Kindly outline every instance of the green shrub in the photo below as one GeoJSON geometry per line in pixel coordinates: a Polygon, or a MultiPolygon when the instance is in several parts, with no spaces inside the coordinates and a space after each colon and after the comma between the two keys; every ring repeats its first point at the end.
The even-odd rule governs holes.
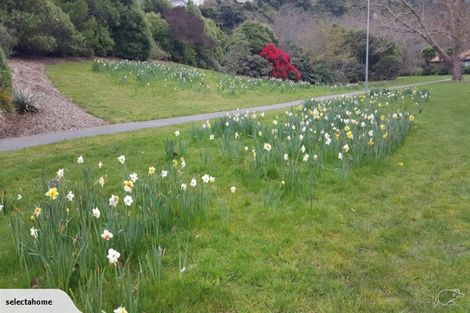
{"type": "MultiPolygon", "coordinates": [[[[3,49],[6,55],[10,55],[14,47],[17,43],[17,39],[15,35],[13,30],[0,23],[0,48],[3,49]]],[[[1,15],[0,18],[1,20],[1,15]]]]}
{"type": "Polygon", "coordinates": [[[313,68],[314,78],[317,83],[321,84],[326,83],[326,84],[330,84],[334,83],[334,79],[331,68],[328,64],[324,63],[318,63],[320,64],[316,64],[313,68]]]}
{"type": "Polygon", "coordinates": [[[36,105],[36,98],[30,94],[22,90],[15,90],[15,95],[13,99],[13,103],[15,107],[17,113],[21,114],[30,113],[35,113],[39,111],[39,110],[36,105]]]}
{"type": "Polygon", "coordinates": [[[249,47],[251,54],[258,54],[267,43],[273,43],[277,44],[277,40],[271,28],[267,25],[260,23],[252,21],[247,21],[242,24],[236,29],[235,33],[242,33],[245,37],[249,44],[249,47]]]}
{"type": "Polygon", "coordinates": [[[96,24],[91,35],[87,37],[87,42],[88,48],[92,50],[94,55],[101,56],[106,56],[110,54],[113,50],[115,43],[111,36],[108,28],[100,24],[96,24]]]}
{"type": "Polygon", "coordinates": [[[365,73],[365,69],[364,65],[359,63],[355,61],[347,63],[346,63],[341,66],[341,71],[345,77],[345,80],[352,83],[356,83],[360,81],[364,80],[365,73]]]}
{"type": "Polygon", "coordinates": [[[160,48],[158,44],[154,43],[151,49],[150,55],[149,58],[153,60],[167,60],[169,59],[169,55],[164,50],[160,48]]]}
{"type": "MultiPolygon", "coordinates": [[[[400,69],[400,65],[398,59],[398,50],[396,44],[385,38],[376,36],[370,36],[369,56],[369,60],[371,79],[375,80],[392,79],[397,76],[400,69]]],[[[352,76],[350,81],[354,81],[359,77],[355,76],[360,72],[353,69],[356,68],[358,71],[360,67],[353,64],[357,62],[360,66],[364,67],[366,59],[366,32],[353,30],[346,33],[344,37],[344,48],[349,50],[355,62],[347,65],[347,67],[351,68],[354,74],[350,75],[347,71],[343,71],[346,76],[352,76]]]]}
{"type": "Polygon", "coordinates": [[[14,28],[18,33],[18,50],[23,52],[35,54],[76,55],[83,53],[86,49],[84,38],[76,29],[70,20],[70,17],[51,1],[43,0],[25,0],[20,2],[12,12],[9,19],[10,27],[14,28]]]}
{"type": "Polygon", "coordinates": [[[371,78],[374,80],[391,80],[395,79],[398,75],[401,66],[399,62],[395,56],[390,55],[382,58],[376,63],[372,69],[371,78]]]}
{"type": "Polygon", "coordinates": [[[12,97],[10,89],[8,89],[0,88],[0,111],[11,112],[13,112],[14,111],[12,103],[12,97]]]}
{"type": "Polygon", "coordinates": [[[170,54],[172,45],[172,40],[168,23],[163,19],[159,13],[151,12],[145,15],[146,18],[149,24],[149,29],[154,40],[160,48],[166,52],[170,54]]]}
{"type": "Polygon", "coordinates": [[[171,9],[172,7],[171,2],[168,0],[143,0],[142,3],[142,7],[145,12],[152,12],[163,13],[167,10],[171,9]]]}
{"type": "Polygon", "coordinates": [[[0,89],[10,89],[12,86],[12,80],[10,71],[4,51],[0,48],[0,89]]]}
{"type": "Polygon", "coordinates": [[[12,80],[10,70],[8,66],[6,57],[2,49],[0,47],[0,111],[13,112],[11,88],[12,90],[12,80]]]}
{"type": "Polygon", "coordinates": [[[243,57],[238,60],[236,74],[250,76],[248,77],[253,77],[257,78],[270,76],[272,70],[272,66],[267,60],[262,57],[258,55],[248,55],[250,56],[243,57]]]}
{"type": "Polygon", "coordinates": [[[116,56],[129,59],[144,60],[148,59],[152,48],[152,43],[151,34],[143,12],[136,3],[132,3],[129,7],[122,6],[121,11],[121,16],[120,25],[114,28],[115,51],[116,56]]]}

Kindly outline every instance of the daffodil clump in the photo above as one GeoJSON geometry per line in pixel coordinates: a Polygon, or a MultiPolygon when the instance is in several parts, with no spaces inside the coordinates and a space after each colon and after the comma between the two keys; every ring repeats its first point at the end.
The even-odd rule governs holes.
{"type": "MultiPolygon", "coordinates": [[[[154,281],[161,279],[164,248],[160,247],[162,234],[173,232],[177,229],[188,231],[206,216],[206,211],[209,206],[215,177],[207,173],[192,174],[186,173],[186,161],[183,157],[158,165],[149,165],[146,172],[137,172],[129,169],[127,156],[119,155],[112,164],[88,164],[86,156],[79,156],[74,165],[68,165],[84,172],[81,180],[68,175],[67,168],[59,169],[46,185],[39,204],[23,204],[22,196],[18,195],[6,208],[10,215],[19,259],[29,281],[34,277],[42,277],[41,288],[59,288],[69,293],[84,312],[110,312],[111,308],[104,308],[106,283],[122,286],[122,292],[128,300],[124,303],[117,302],[115,312],[138,312],[137,294],[134,289],[140,278],[133,276],[135,267],[140,267],[138,276],[152,277],[154,281]],[[121,172],[122,181],[111,181],[108,171],[121,172]]],[[[175,252],[174,258],[187,252],[187,246],[180,247],[178,242],[172,242],[181,252],[175,252]]],[[[187,272],[186,262],[179,262],[178,272],[184,267],[187,272]]],[[[2,211],[5,206],[2,199],[2,211]]],[[[234,185],[230,189],[235,192],[234,185]]]]}
{"type": "Polygon", "coordinates": [[[125,60],[121,61],[113,61],[98,59],[92,65],[92,71],[99,72],[108,73],[120,83],[125,84],[136,82],[149,86],[155,83],[163,84],[174,83],[180,88],[184,89],[189,88],[199,92],[216,92],[225,95],[240,95],[250,91],[255,91],[261,89],[266,90],[286,92],[294,92],[301,88],[306,89],[314,88],[314,86],[305,82],[295,82],[288,80],[283,80],[272,78],[252,78],[239,76],[225,75],[221,75],[216,82],[215,85],[211,84],[203,71],[196,68],[175,64],[164,64],[125,60]]]}
{"type": "Polygon", "coordinates": [[[322,171],[326,165],[331,164],[337,168],[340,175],[345,178],[352,167],[360,165],[372,160],[378,160],[389,154],[403,142],[415,122],[416,116],[422,109],[422,104],[429,100],[430,93],[424,90],[408,89],[392,91],[386,89],[371,92],[369,96],[360,96],[324,101],[307,100],[304,105],[293,108],[282,115],[269,119],[265,118],[263,113],[248,112],[229,115],[217,120],[204,122],[202,127],[192,129],[192,137],[197,141],[220,139],[220,152],[226,158],[245,164],[247,172],[258,178],[269,178],[279,183],[282,189],[297,190],[306,186],[299,177],[306,177],[312,182],[322,171]]]}

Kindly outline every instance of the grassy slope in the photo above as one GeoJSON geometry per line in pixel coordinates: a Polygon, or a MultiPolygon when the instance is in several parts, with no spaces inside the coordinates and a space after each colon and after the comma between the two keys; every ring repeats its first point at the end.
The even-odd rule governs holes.
{"type": "MultiPolygon", "coordinates": [[[[317,87],[309,89],[302,89],[295,92],[282,92],[259,89],[256,93],[252,91],[242,95],[235,96],[212,92],[205,93],[189,89],[181,89],[177,91],[166,88],[157,82],[149,87],[136,84],[121,85],[107,74],[91,72],[91,62],[68,62],[48,67],[47,72],[52,81],[63,94],[92,114],[114,123],[146,120],[210,112],[249,107],[259,105],[274,104],[294,100],[304,99],[315,96],[336,93],[343,91],[352,91],[351,87],[345,88],[337,88],[317,87]]],[[[391,84],[404,84],[442,78],[430,77],[417,77],[401,78],[391,84]]],[[[220,74],[205,70],[210,85],[215,85],[220,74]]],[[[382,86],[385,83],[377,83],[382,86]]]]}
{"type": "MultiPolygon", "coordinates": [[[[447,83],[433,86],[433,100],[418,118],[417,127],[398,151],[382,162],[355,170],[347,184],[342,184],[334,172],[326,174],[316,189],[314,207],[310,208],[306,200],[293,197],[282,202],[282,209],[275,214],[262,207],[264,182],[246,181],[236,166],[227,168],[213,153],[210,174],[216,176],[220,194],[228,191],[226,187],[236,183],[238,190],[232,206],[228,230],[223,230],[215,207],[207,222],[196,230],[200,237],[190,245],[190,263],[195,267],[182,279],[170,279],[160,286],[146,286],[141,295],[144,311],[152,312],[157,308],[163,312],[426,312],[433,311],[432,303],[438,291],[447,288],[460,288],[465,294],[449,312],[467,312],[470,308],[470,254],[470,217],[467,210],[470,197],[470,134],[468,130],[470,85],[447,83]],[[397,162],[405,162],[401,168],[397,162]]],[[[134,133],[100,137],[1,154],[0,169],[0,189],[23,188],[25,200],[29,197],[26,192],[37,186],[38,179],[46,172],[51,176],[59,167],[74,162],[76,155],[83,154],[88,162],[114,163],[116,155],[126,154],[129,160],[138,157],[141,161],[129,166],[141,171],[163,155],[160,137],[170,135],[174,128],[142,131],[134,133]]],[[[0,218],[0,287],[24,287],[24,282],[15,282],[22,275],[16,263],[6,219],[0,218]]],[[[198,147],[192,147],[193,151],[187,161],[190,166],[198,167],[198,147]]]]}

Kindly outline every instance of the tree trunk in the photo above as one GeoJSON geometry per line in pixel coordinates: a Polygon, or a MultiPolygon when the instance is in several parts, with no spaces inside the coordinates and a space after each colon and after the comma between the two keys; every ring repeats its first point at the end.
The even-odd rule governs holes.
{"type": "Polygon", "coordinates": [[[463,81],[464,79],[462,72],[462,68],[461,63],[459,58],[455,59],[453,59],[453,61],[451,65],[452,76],[452,80],[455,81],[463,81]]]}

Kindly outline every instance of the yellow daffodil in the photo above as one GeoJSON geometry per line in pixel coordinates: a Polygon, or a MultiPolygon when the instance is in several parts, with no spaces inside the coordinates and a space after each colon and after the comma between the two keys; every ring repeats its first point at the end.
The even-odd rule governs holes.
{"type": "Polygon", "coordinates": [[[34,210],[33,214],[36,218],[37,217],[41,214],[42,209],[40,207],[36,207],[34,210]]]}
{"type": "Polygon", "coordinates": [[[132,180],[125,180],[123,184],[124,184],[124,190],[127,192],[131,192],[133,187],[134,187],[134,182],[133,184],[132,180]]]}
{"type": "Polygon", "coordinates": [[[57,198],[59,194],[56,187],[53,187],[49,189],[48,192],[45,193],[46,196],[53,200],[57,199],[57,198]]]}

